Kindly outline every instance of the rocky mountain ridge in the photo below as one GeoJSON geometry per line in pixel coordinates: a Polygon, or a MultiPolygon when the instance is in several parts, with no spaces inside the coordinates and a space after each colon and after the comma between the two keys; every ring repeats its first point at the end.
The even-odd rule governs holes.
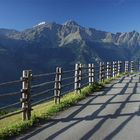
{"type": "MultiPolygon", "coordinates": [[[[40,42],[44,39],[48,40],[48,42],[54,42],[54,39],[57,45],[54,46],[62,46],[76,39],[79,40],[89,41],[93,42],[95,41],[97,42],[112,43],[115,45],[123,46],[128,47],[140,46],[140,33],[135,31],[129,32],[120,32],[115,34],[110,32],[100,31],[93,28],[86,28],[81,26],[77,23],[75,21],[69,20],[71,21],[68,21],[63,24],[58,24],[54,22],[51,23],[47,22],[42,22],[35,26],[31,28],[25,30],[21,32],[15,30],[5,29],[0,29],[0,36],[4,36],[10,39],[18,40],[23,41],[36,42],[40,42]]],[[[49,47],[54,47],[52,43],[49,47]]]]}
{"type": "Polygon", "coordinates": [[[20,32],[15,30],[5,29],[0,29],[0,62],[2,74],[0,76],[2,80],[10,68],[12,73],[13,77],[9,76],[10,77],[6,79],[10,79],[20,76],[22,69],[31,69],[37,73],[42,72],[53,70],[56,66],[60,66],[68,68],[78,62],[85,63],[92,63],[90,62],[96,63],[100,61],[126,60],[139,59],[140,55],[140,33],[135,31],[123,33],[116,33],[116,34],[104,31],[97,30],[93,28],[86,28],[80,25],[74,21],[70,20],[62,24],[58,24],[54,22],[51,23],[47,22],[42,22],[37,25],[33,27],[20,32]]]}

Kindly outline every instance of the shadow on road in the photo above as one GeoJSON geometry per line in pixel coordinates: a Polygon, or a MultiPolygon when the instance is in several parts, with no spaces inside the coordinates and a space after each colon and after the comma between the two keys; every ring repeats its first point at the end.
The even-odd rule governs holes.
{"type": "Polygon", "coordinates": [[[120,81],[115,82],[110,86],[105,88],[102,92],[102,94],[93,94],[88,98],[87,102],[83,104],[79,103],[76,105],[74,106],[79,106],[79,108],[73,112],[67,117],[66,118],[54,119],[50,120],[45,126],[40,126],[42,127],[38,128],[32,132],[31,132],[27,135],[24,137],[20,139],[22,140],[26,140],[46,129],[55,125],[60,122],[70,122],[72,123],[54,133],[48,137],[46,135],[46,140],[51,140],[55,138],[61,134],[69,130],[69,128],[70,128],[84,120],[92,120],[100,118],[100,120],[94,127],[81,137],[81,140],[87,140],[97,132],[108,119],[116,119],[121,116],[127,116],[127,117],[118,127],[113,130],[112,131],[109,135],[104,138],[104,140],[108,140],[112,139],[115,135],[119,133],[122,129],[133,117],[137,115],[139,116],[140,115],[139,111],[137,111],[135,112],[122,114],[122,111],[125,107],[127,103],[140,102],[140,101],[130,101],[130,98],[135,94],[139,94],[135,92],[138,87],[138,84],[140,81],[136,82],[133,82],[135,76],[133,76],[126,78],[124,77],[119,80],[120,81]],[[94,105],[100,105],[100,107],[90,115],[88,115],[84,117],[74,117],[78,114],[84,109],[88,106],[93,106],[94,108],[94,105]],[[101,111],[103,111],[107,106],[108,105],[112,104],[116,104],[119,103],[119,107],[117,108],[113,114],[101,115],[99,115],[101,111]],[[124,85],[119,93],[115,94],[108,94],[109,91],[114,89],[117,88],[121,89],[120,88],[115,86],[117,84],[122,84],[120,83],[124,84],[124,85]],[[110,96],[109,99],[102,103],[94,103],[94,101],[98,96],[100,99],[100,96],[110,96]],[[113,100],[119,95],[125,95],[123,94],[128,95],[125,101],[121,101],[115,102],[111,101],[113,100]],[[134,85],[132,93],[125,93],[128,88],[130,83],[134,83],[134,85]],[[126,81],[127,78],[127,83],[126,81]]]}

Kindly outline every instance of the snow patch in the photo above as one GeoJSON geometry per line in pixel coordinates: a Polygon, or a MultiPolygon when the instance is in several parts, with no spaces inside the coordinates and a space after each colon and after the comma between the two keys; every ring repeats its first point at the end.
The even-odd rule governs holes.
{"type": "Polygon", "coordinates": [[[42,22],[41,22],[34,26],[35,27],[40,26],[46,24],[46,22],[44,21],[42,22]]]}
{"type": "Polygon", "coordinates": [[[47,22],[42,21],[44,22],[40,22],[38,25],[38,26],[43,25],[47,22]]]}

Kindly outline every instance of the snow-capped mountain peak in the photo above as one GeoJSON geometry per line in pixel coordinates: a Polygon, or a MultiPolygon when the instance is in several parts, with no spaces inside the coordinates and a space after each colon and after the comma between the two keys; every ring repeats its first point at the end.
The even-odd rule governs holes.
{"type": "Polygon", "coordinates": [[[46,24],[46,22],[44,21],[42,22],[41,22],[34,26],[35,27],[40,26],[46,24]]]}

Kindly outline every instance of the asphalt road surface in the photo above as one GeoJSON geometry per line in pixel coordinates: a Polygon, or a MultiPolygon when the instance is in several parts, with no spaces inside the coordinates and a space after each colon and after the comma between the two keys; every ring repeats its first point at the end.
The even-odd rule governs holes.
{"type": "Polygon", "coordinates": [[[112,83],[107,85],[106,88],[99,92],[94,93],[84,100],[76,104],[76,105],[61,113],[50,121],[45,124],[41,125],[34,130],[27,133],[15,139],[18,140],[140,140],[140,79],[139,74],[128,77],[124,77],[112,82],[112,83]]]}

